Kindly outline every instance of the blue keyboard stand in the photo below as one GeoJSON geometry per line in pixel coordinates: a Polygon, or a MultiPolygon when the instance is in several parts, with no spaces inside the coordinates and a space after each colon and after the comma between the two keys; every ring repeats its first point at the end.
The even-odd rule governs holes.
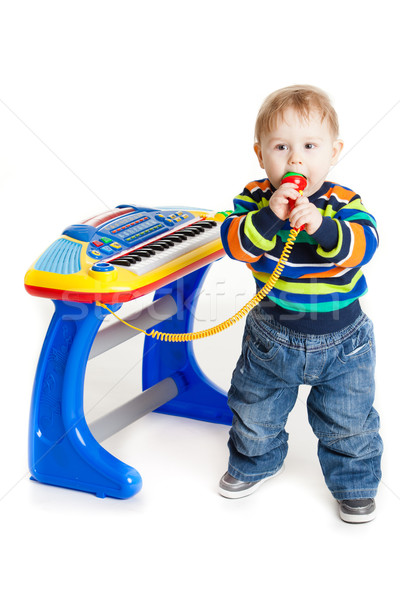
{"type": "MultiPolygon", "coordinates": [[[[29,466],[33,479],[43,483],[93,493],[102,498],[106,496],[123,499],[130,497],[139,492],[142,486],[141,476],[134,468],[122,462],[105,450],[93,436],[86,422],[83,407],[84,382],[87,362],[92,345],[98,330],[106,314],[105,310],[95,304],[86,304],[54,300],[55,311],[46,336],[39,361],[33,390],[29,429],[29,466]]],[[[227,405],[226,393],[216,386],[203,374],[196,361],[191,343],[169,343],[146,337],[143,354],[143,389],[147,389],[169,376],[173,379],[178,390],[177,396],[159,408],[158,412],[229,425],[232,421],[232,415],[227,405]]],[[[157,326],[157,330],[178,333],[192,331],[195,306],[201,285],[210,264],[158,290],[154,300],[168,294],[173,296],[178,307],[177,314],[157,326]]],[[[120,304],[111,307],[115,312],[120,308],[120,304]]]]}
{"type": "MultiPolygon", "coordinates": [[[[173,377],[180,391],[178,396],[155,411],[167,414],[192,418],[220,424],[232,424],[232,414],[227,405],[226,394],[211,382],[204,374],[199,367],[194,354],[192,342],[183,343],[179,342],[161,342],[146,336],[144,347],[143,370],[143,385],[145,389],[168,377],[173,377]]],[[[194,316],[197,299],[204,278],[210,265],[196,271],[157,291],[154,300],[158,299],[167,294],[172,295],[178,307],[178,313],[171,318],[157,326],[157,331],[172,333],[184,333],[193,331],[194,316]]]]}

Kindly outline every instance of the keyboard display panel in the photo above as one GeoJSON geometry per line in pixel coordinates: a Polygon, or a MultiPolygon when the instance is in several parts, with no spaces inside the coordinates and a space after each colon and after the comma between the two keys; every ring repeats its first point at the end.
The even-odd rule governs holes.
{"type": "Polygon", "coordinates": [[[132,211],[105,223],[97,229],[88,246],[87,255],[91,258],[98,260],[109,260],[114,256],[125,252],[129,249],[142,246],[151,241],[183,227],[187,224],[193,223],[197,218],[188,211],[179,210],[173,211],[131,207],[132,211]]]}

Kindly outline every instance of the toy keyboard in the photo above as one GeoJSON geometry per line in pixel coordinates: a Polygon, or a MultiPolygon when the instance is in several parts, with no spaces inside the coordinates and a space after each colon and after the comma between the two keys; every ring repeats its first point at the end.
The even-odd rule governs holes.
{"type": "Polygon", "coordinates": [[[221,257],[224,253],[219,232],[224,215],[198,210],[175,210],[155,209],[130,205],[121,205],[112,210],[65,229],[62,234],[39,258],[28,271],[25,278],[25,287],[30,294],[47,298],[89,303],[99,301],[110,304],[125,302],[150,292],[221,257]]]}
{"type": "Polygon", "coordinates": [[[154,297],[149,309],[133,315],[130,321],[142,331],[151,321],[163,335],[193,332],[195,309],[199,293],[212,262],[224,255],[220,234],[220,226],[227,213],[214,213],[198,210],[171,210],[122,205],[64,230],[61,236],[43,253],[25,275],[26,290],[33,295],[53,299],[55,310],[44,340],[33,388],[29,427],[29,467],[33,479],[43,483],[91,492],[101,497],[127,498],[137,493],[142,485],[140,473],[108,453],[98,442],[152,410],[229,425],[232,420],[225,393],[204,376],[199,366],[191,343],[182,342],[174,352],[164,341],[145,336],[142,355],[142,381],[143,393],[118,408],[122,413],[111,413],[89,427],[84,413],[84,385],[87,362],[95,345],[94,357],[130,338],[125,333],[135,331],[117,323],[106,327],[97,334],[109,310],[118,311],[123,303],[153,291],[154,297]]]}

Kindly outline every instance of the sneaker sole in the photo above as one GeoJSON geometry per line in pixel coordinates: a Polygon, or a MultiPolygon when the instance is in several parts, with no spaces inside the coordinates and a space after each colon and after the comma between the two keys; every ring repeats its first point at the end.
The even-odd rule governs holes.
{"type": "Polygon", "coordinates": [[[219,487],[219,494],[226,498],[231,499],[235,499],[244,497],[248,496],[252,494],[256,491],[265,483],[270,480],[274,478],[283,472],[285,468],[283,464],[282,467],[274,474],[263,479],[256,483],[250,488],[237,492],[233,491],[229,491],[219,487]]]}
{"type": "Polygon", "coordinates": [[[351,514],[344,512],[339,507],[339,515],[342,520],[347,523],[364,523],[369,522],[375,519],[376,514],[376,510],[369,514],[360,514],[362,515],[355,514],[351,514]]]}

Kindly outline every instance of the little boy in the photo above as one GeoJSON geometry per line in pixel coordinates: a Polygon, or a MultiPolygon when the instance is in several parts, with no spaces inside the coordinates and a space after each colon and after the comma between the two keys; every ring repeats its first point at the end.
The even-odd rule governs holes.
{"type": "Polygon", "coordinates": [[[229,257],[248,263],[259,289],[267,282],[279,258],[291,228],[302,227],[282,275],[268,297],[249,313],[244,332],[241,355],[233,374],[227,400],[234,416],[228,444],[230,455],[228,471],[220,480],[219,493],[227,498],[238,498],[251,494],[263,483],[281,471],[288,449],[285,427],[288,416],[296,401],[299,384],[312,386],[307,402],[309,421],[318,439],[318,455],[327,486],[338,501],[340,517],[346,522],[357,523],[373,520],[375,513],[375,496],[381,476],[380,463],[383,446],[379,433],[379,416],[373,407],[375,348],[372,322],[361,310],[359,299],[368,289],[360,267],[370,260],[378,245],[375,219],[365,210],[359,196],[350,189],[325,180],[331,165],[336,164],[343,146],[338,137],[337,115],[325,93],[313,86],[292,86],[279,90],[266,98],[259,112],[256,124],[254,150],[268,178],[250,183],[234,200],[234,211],[223,223],[221,233],[223,244],[229,257]],[[294,183],[280,183],[287,172],[298,172],[307,178],[307,186],[302,197],[294,183]],[[289,206],[289,199],[296,202],[293,210],[289,206]]]}

